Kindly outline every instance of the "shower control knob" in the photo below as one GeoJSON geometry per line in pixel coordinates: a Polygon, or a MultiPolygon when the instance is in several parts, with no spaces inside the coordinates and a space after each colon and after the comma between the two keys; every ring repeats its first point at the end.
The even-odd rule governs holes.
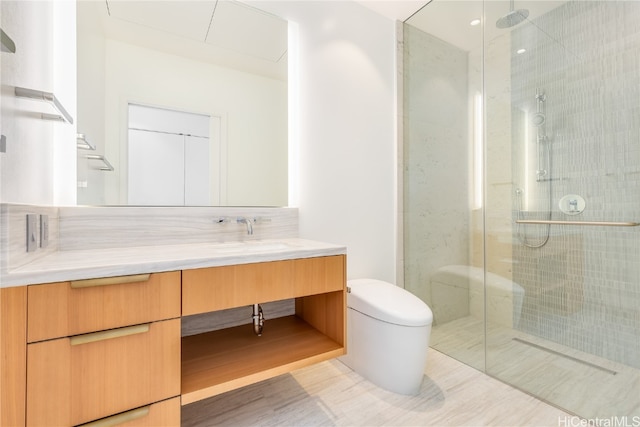
{"type": "Polygon", "coordinates": [[[559,202],[559,209],[564,213],[570,215],[575,215],[579,214],[583,212],[586,206],[585,200],[581,196],[573,194],[569,194],[561,198],[559,202]]]}

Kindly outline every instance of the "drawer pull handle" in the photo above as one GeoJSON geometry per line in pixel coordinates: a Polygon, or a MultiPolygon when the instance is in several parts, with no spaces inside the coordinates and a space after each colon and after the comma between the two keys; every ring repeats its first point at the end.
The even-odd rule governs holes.
{"type": "Polygon", "coordinates": [[[144,282],[149,280],[150,274],[140,274],[138,275],[122,276],[102,278],[92,279],[83,280],[71,281],[71,288],[75,289],[82,288],[102,286],[130,283],[144,282]]]}
{"type": "Polygon", "coordinates": [[[72,346],[85,344],[100,341],[117,338],[148,332],[150,327],[149,324],[144,324],[110,330],[74,336],[69,339],[72,346]]]}
{"type": "Polygon", "coordinates": [[[81,425],[80,427],[111,427],[115,426],[141,418],[147,416],[150,410],[150,406],[151,405],[139,408],[105,418],[81,425]]]}

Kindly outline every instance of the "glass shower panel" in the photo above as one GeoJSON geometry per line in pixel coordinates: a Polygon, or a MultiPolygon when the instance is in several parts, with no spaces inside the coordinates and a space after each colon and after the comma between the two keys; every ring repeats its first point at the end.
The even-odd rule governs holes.
{"type": "Polygon", "coordinates": [[[445,1],[435,0],[426,5],[421,12],[409,19],[404,27],[404,139],[403,150],[404,278],[405,288],[418,296],[430,306],[435,315],[431,338],[431,347],[479,369],[484,369],[484,319],[483,198],[482,78],[481,71],[482,45],[482,3],[475,1],[445,1]]]}
{"type": "Polygon", "coordinates": [[[640,227],[632,226],[640,217],[640,1],[519,1],[514,8],[528,17],[504,22],[511,8],[508,1],[489,1],[485,3],[484,50],[485,54],[486,216],[486,372],[536,396],[586,418],[624,417],[631,423],[640,412],[640,227]]]}

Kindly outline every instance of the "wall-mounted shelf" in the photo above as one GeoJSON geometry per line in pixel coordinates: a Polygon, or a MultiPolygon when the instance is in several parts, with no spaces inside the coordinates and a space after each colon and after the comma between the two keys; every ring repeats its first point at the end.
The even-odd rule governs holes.
{"type": "Polygon", "coordinates": [[[0,28],[1,52],[15,53],[16,51],[16,46],[12,39],[1,29],[0,28]]]}
{"type": "Polygon", "coordinates": [[[104,155],[90,154],[85,156],[87,157],[86,158],[90,160],[97,160],[102,162],[104,166],[102,166],[97,169],[104,171],[114,171],[114,168],[106,158],[104,155]]]}
{"type": "Polygon", "coordinates": [[[78,149],[89,150],[96,150],[96,147],[88,141],[85,134],[79,133],[77,135],[77,147],[78,149]]]}
{"type": "Polygon", "coordinates": [[[41,118],[47,120],[63,121],[73,125],[73,119],[71,116],[62,105],[53,93],[31,89],[26,88],[16,87],[15,90],[15,96],[20,97],[27,98],[50,103],[61,115],[58,115],[42,113],[41,118]]]}

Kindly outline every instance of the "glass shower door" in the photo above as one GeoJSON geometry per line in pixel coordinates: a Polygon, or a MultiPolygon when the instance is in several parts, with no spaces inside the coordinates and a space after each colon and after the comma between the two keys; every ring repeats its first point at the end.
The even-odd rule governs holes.
{"type": "Polygon", "coordinates": [[[434,317],[430,342],[431,347],[478,369],[484,369],[484,300],[483,215],[482,74],[482,28],[479,24],[482,16],[482,3],[475,1],[433,1],[427,5],[404,26],[404,142],[403,147],[404,287],[425,301],[432,309],[434,317]],[[474,19],[479,20],[473,25],[469,24],[474,19]]]}
{"type": "Polygon", "coordinates": [[[485,35],[486,211],[486,263],[488,273],[499,265],[509,282],[493,283],[488,276],[485,284],[486,306],[486,372],[515,386],[585,418],[614,418],[631,423],[640,413],[640,227],[635,226],[640,218],[640,2],[625,1],[516,2],[516,9],[527,11],[527,18],[500,28],[511,7],[508,1],[485,2],[485,35]]]}
{"type": "Polygon", "coordinates": [[[405,288],[426,301],[434,313],[431,347],[581,417],[608,420],[603,425],[636,426],[640,418],[640,180],[640,1],[461,1],[433,0],[404,24],[403,73],[403,252],[405,288]]]}

